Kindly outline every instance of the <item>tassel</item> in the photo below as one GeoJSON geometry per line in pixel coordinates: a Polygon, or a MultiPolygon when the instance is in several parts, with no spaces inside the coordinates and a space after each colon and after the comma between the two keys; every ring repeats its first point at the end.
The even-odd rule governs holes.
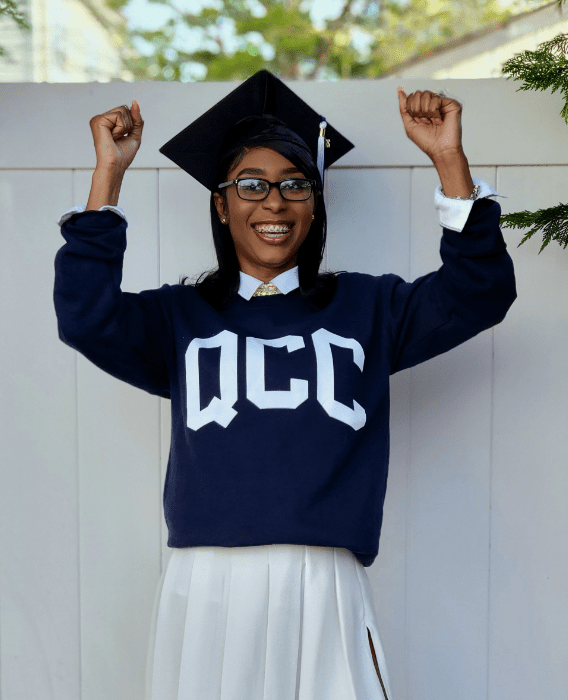
{"type": "Polygon", "coordinates": [[[318,170],[319,170],[322,183],[323,187],[324,179],[324,157],[325,135],[325,130],[327,126],[327,122],[324,116],[320,115],[322,120],[319,126],[320,128],[318,140],[317,163],[318,170]]]}

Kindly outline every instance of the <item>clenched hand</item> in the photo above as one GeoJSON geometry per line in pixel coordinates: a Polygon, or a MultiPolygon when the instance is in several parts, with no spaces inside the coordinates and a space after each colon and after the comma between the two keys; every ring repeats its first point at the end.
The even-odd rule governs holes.
{"type": "Polygon", "coordinates": [[[439,95],[430,91],[417,91],[407,96],[402,86],[398,86],[398,92],[400,112],[407,136],[411,140],[434,161],[434,159],[463,152],[461,123],[462,105],[453,99],[439,95]]]}

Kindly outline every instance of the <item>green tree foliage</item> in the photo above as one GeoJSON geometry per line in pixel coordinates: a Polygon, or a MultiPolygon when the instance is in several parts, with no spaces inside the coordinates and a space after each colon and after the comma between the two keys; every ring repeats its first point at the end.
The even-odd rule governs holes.
{"type": "MultiPolygon", "coordinates": [[[[161,27],[149,30],[128,26],[123,31],[123,64],[139,80],[243,80],[261,68],[266,68],[282,79],[330,79],[376,78],[394,66],[415,57],[420,58],[453,40],[461,39],[487,25],[504,23],[522,7],[543,5],[547,0],[518,0],[502,10],[497,0],[353,0],[343,0],[335,15],[316,26],[311,17],[314,0],[212,0],[198,12],[190,13],[181,8],[172,0],[150,0],[167,8],[171,16],[161,27]],[[188,36],[199,41],[196,50],[188,51],[188,36]]],[[[106,0],[113,9],[125,8],[129,0],[106,0]]]]}
{"type": "MultiPolygon", "coordinates": [[[[28,17],[18,9],[18,3],[13,0],[0,0],[0,17],[11,17],[18,25],[21,30],[31,32],[31,26],[28,17]]],[[[12,56],[7,50],[0,46],[0,56],[6,60],[13,62],[12,56]]]]}
{"type": "MultiPolygon", "coordinates": [[[[502,74],[509,74],[508,80],[512,77],[516,80],[525,80],[518,90],[544,90],[552,87],[552,93],[560,89],[565,101],[560,115],[568,125],[568,63],[566,56],[568,45],[568,35],[560,34],[551,40],[539,44],[536,51],[526,51],[516,55],[502,65],[502,74]],[[557,57],[552,54],[555,50],[559,51],[557,57]]],[[[555,240],[565,248],[568,244],[568,205],[561,203],[557,206],[532,212],[526,210],[501,216],[500,225],[504,228],[526,228],[531,227],[517,247],[521,245],[539,231],[543,231],[543,243],[538,254],[549,244],[551,240],[555,240]]],[[[559,9],[565,0],[558,0],[559,9]]]]}

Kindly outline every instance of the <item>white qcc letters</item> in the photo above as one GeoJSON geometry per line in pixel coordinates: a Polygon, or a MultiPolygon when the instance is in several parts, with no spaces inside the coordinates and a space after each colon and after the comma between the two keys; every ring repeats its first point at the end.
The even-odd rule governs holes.
{"type": "MultiPolygon", "coordinates": [[[[190,342],[185,355],[187,402],[187,426],[195,431],[212,421],[226,428],[238,413],[233,407],[238,398],[237,365],[238,336],[232,332],[225,330],[210,338],[195,338],[190,342]],[[220,347],[219,382],[221,398],[213,397],[208,406],[200,409],[199,348],[220,347]]],[[[246,336],[246,384],[247,398],[260,409],[281,408],[295,409],[308,399],[308,380],[290,378],[290,390],[266,390],[265,385],[265,346],[286,347],[289,353],[305,347],[303,336],[290,335],[274,339],[263,339],[246,336]]],[[[345,338],[321,328],[311,334],[317,369],[317,399],[328,415],[358,430],[366,424],[366,414],[364,408],[353,399],[353,408],[334,400],[335,379],[331,344],[352,350],[354,362],[362,372],[365,358],[361,344],[353,338],[345,338]]]]}

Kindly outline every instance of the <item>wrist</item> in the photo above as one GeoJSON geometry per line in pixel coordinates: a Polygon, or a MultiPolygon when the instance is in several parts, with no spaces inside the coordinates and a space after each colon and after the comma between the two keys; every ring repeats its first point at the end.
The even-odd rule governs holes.
{"type": "Polygon", "coordinates": [[[93,173],[93,177],[107,178],[116,179],[122,179],[126,171],[124,169],[117,166],[107,165],[99,165],[97,164],[93,173]]]}
{"type": "Polygon", "coordinates": [[[458,151],[448,152],[431,159],[439,175],[443,191],[446,197],[456,197],[469,198],[474,190],[474,184],[470,173],[468,161],[462,149],[458,151]]]}
{"type": "Polygon", "coordinates": [[[453,163],[457,161],[461,161],[465,160],[467,163],[467,158],[464,151],[462,147],[450,150],[431,155],[430,157],[435,167],[439,164],[445,165],[453,163]]]}
{"type": "Polygon", "coordinates": [[[124,173],[121,169],[112,168],[106,167],[97,167],[93,173],[91,189],[86,209],[89,210],[96,210],[105,205],[110,205],[117,206],[124,173]]]}

